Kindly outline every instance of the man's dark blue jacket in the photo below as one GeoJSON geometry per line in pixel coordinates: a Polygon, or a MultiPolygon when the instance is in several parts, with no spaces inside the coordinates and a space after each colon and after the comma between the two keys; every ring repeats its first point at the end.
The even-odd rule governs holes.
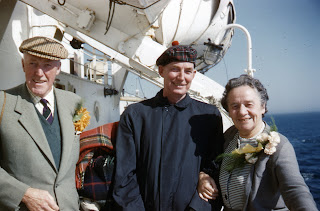
{"type": "Polygon", "coordinates": [[[154,98],[138,103],[130,105],[124,112],[121,117],[117,134],[116,145],[116,170],[113,196],[117,203],[125,210],[150,210],[154,211],[161,210],[168,211],[172,210],[179,211],[183,211],[191,207],[196,210],[211,210],[210,204],[200,199],[196,190],[198,181],[199,172],[206,168],[210,168],[211,161],[223,151],[223,130],[221,114],[215,106],[203,103],[190,98],[188,93],[184,99],[173,105],[168,102],[167,98],[164,99],[162,89],[154,98]]]}

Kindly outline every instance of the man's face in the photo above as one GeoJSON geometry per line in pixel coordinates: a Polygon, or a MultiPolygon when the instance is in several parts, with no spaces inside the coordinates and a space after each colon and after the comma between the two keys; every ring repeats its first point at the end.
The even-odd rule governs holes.
{"type": "Polygon", "coordinates": [[[195,76],[196,71],[194,68],[194,64],[189,62],[172,62],[164,66],[159,66],[159,73],[164,79],[164,86],[163,93],[164,97],[179,99],[183,99],[190,87],[192,81],[195,76]]]}
{"type": "Polygon", "coordinates": [[[42,97],[46,96],[51,90],[56,77],[60,72],[60,70],[61,64],[59,60],[51,60],[38,57],[25,53],[23,58],[22,61],[23,70],[25,73],[26,83],[31,92],[37,96],[42,97]]]}

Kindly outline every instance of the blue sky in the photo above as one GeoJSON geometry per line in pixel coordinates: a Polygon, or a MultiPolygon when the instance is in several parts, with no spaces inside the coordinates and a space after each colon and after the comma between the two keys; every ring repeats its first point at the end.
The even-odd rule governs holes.
{"type": "MultiPolygon", "coordinates": [[[[259,79],[267,89],[269,96],[268,109],[270,114],[279,113],[305,112],[320,111],[320,68],[318,62],[320,62],[320,42],[318,38],[320,34],[320,25],[318,21],[320,20],[320,0],[234,0],[236,15],[236,23],[245,26],[250,33],[252,40],[253,54],[252,63],[253,68],[257,70],[254,74],[254,77],[259,79]]],[[[206,73],[206,75],[224,86],[230,78],[241,76],[247,67],[247,41],[245,36],[241,30],[236,29],[232,40],[232,44],[221,62],[206,73]]],[[[148,87],[147,82],[135,78],[129,75],[127,81],[131,81],[131,85],[127,82],[124,88],[127,90],[132,90],[139,89],[139,96],[153,97],[159,88],[149,89],[141,88],[140,83],[144,87],[148,87]]]]}
{"type": "MultiPolygon", "coordinates": [[[[314,0],[234,0],[236,12],[237,22],[247,28],[252,38],[253,56],[252,66],[256,70],[254,77],[259,79],[267,88],[270,99],[268,103],[269,113],[284,113],[299,112],[320,111],[320,68],[318,63],[320,60],[320,42],[318,38],[320,34],[320,25],[318,21],[320,20],[320,0],[314,0]]],[[[243,73],[247,66],[247,60],[246,53],[247,43],[246,38],[242,31],[236,29],[235,34],[232,40],[232,45],[220,63],[205,74],[221,84],[225,85],[230,78],[236,77],[243,73]]]]}

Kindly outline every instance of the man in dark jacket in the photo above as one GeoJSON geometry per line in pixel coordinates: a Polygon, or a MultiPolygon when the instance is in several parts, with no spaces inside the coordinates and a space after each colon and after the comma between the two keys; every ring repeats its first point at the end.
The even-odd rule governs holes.
{"type": "Polygon", "coordinates": [[[218,154],[222,153],[223,138],[222,119],[219,110],[214,106],[191,99],[187,92],[196,73],[195,62],[197,54],[196,50],[188,46],[177,45],[169,48],[158,58],[157,62],[159,73],[164,79],[164,88],[153,98],[139,103],[130,105],[123,113],[120,120],[116,142],[116,170],[113,197],[123,210],[166,210],[211,210],[210,204],[200,199],[196,190],[199,172],[203,170],[211,168],[211,162],[218,154]]]}

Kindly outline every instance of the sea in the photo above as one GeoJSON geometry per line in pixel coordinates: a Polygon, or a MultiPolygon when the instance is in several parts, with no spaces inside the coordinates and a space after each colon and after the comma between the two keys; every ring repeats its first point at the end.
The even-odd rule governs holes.
{"type": "Polygon", "coordinates": [[[264,120],[270,125],[273,118],[277,127],[279,132],[288,138],[295,150],[301,173],[313,196],[319,210],[320,210],[320,112],[308,112],[306,113],[276,114],[266,114],[264,120]]]}

